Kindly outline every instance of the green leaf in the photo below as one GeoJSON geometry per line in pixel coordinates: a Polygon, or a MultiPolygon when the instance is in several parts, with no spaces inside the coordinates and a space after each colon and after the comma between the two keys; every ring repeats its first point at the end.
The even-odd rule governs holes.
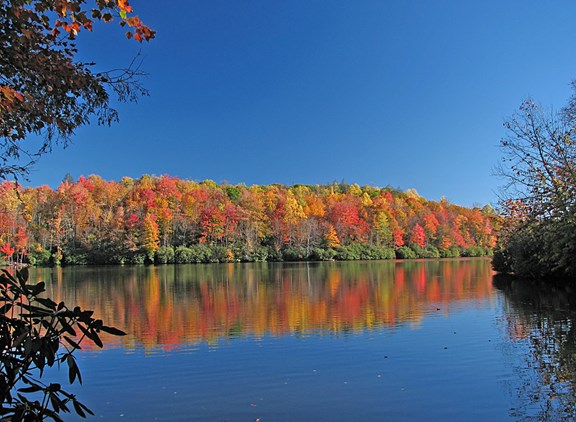
{"type": "Polygon", "coordinates": [[[121,18],[124,19],[126,19],[127,15],[127,14],[125,10],[121,10],[119,13],[121,18]]]}
{"type": "Polygon", "coordinates": [[[72,327],[66,320],[65,318],[59,318],[58,320],[61,325],[62,325],[62,329],[66,332],[72,335],[72,336],[76,336],[76,332],[75,331],[72,327]]]}
{"type": "Polygon", "coordinates": [[[76,349],[81,349],[81,346],[76,342],[67,336],[63,336],[64,340],[68,342],[70,345],[76,349]]]}
{"type": "Polygon", "coordinates": [[[79,409],[91,415],[95,415],[94,414],[88,407],[83,404],[79,402],[74,398],[73,399],[73,404],[76,411],[80,416],[85,417],[85,415],[82,415],[79,411],[79,409]]]}
{"type": "Polygon", "coordinates": [[[9,312],[13,305],[11,303],[7,303],[1,307],[0,308],[0,314],[5,314],[9,312]]]}
{"type": "Polygon", "coordinates": [[[82,408],[79,405],[77,401],[73,401],[74,408],[76,412],[80,417],[85,418],[86,418],[86,415],[82,408]]]}
{"type": "Polygon", "coordinates": [[[14,349],[15,348],[19,347],[23,340],[28,336],[29,332],[25,331],[17,337],[13,344],[14,349]]]}
{"type": "Polygon", "coordinates": [[[101,340],[96,332],[92,330],[91,333],[93,336],[92,340],[93,340],[95,344],[101,348],[103,348],[103,344],[101,340]]]}
{"type": "Polygon", "coordinates": [[[102,325],[99,329],[104,332],[108,333],[112,335],[121,336],[123,336],[128,335],[125,332],[114,327],[111,327],[102,325]]]}
{"type": "Polygon", "coordinates": [[[25,284],[28,279],[29,275],[27,267],[25,267],[20,270],[17,270],[16,272],[16,276],[18,279],[21,285],[25,285],[25,284]]]}
{"type": "Polygon", "coordinates": [[[32,295],[36,296],[41,293],[45,291],[45,282],[42,281],[42,282],[37,283],[31,290],[32,295]]]}
{"type": "Polygon", "coordinates": [[[79,323],[78,326],[83,333],[98,346],[101,348],[103,347],[103,344],[96,332],[92,329],[88,329],[83,326],[79,323]]]}
{"type": "Polygon", "coordinates": [[[82,384],[82,380],[80,372],[78,367],[72,354],[69,354],[67,359],[67,363],[69,368],[69,380],[70,384],[73,384],[76,378],[78,378],[79,383],[82,384]]]}
{"type": "Polygon", "coordinates": [[[38,385],[34,384],[29,387],[22,388],[18,389],[19,392],[26,393],[31,393],[43,390],[43,388],[38,385]]]}

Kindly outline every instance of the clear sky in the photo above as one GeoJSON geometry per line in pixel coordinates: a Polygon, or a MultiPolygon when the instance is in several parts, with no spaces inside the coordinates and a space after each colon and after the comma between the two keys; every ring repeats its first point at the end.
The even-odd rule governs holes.
{"type": "Polygon", "coordinates": [[[119,104],[121,122],[111,127],[89,126],[78,131],[72,146],[45,156],[31,173],[30,184],[57,186],[67,172],[76,177],[95,173],[108,180],[152,174],[165,174],[198,181],[206,179],[235,184],[322,184],[337,181],[416,190],[427,199],[437,200],[444,196],[453,203],[464,205],[495,203],[499,180],[491,174],[501,155],[497,145],[505,133],[502,124],[528,96],[547,106],[561,107],[571,93],[569,84],[576,76],[576,2],[565,0],[547,2],[532,0],[423,0],[401,1],[369,0],[247,0],[171,1],[131,0],[131,4],[143,20],[157,31],[157,38],[148,44],[126,40],[117,26],[106,25],[80,37],[81,56],[105,69],[127,65],[138,50],[143,54],[143,69],[149,73],[144,82],[151,94],[136,104],[119,104]]]}

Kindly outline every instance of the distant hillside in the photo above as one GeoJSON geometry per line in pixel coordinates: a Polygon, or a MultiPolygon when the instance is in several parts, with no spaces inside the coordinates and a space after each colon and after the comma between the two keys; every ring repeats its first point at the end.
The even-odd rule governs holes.
{"type": "Polygon", "coordinates": [[[496,241],[497,218],[490,207],[469,209],[442,201],[427,201],[412,190],[404,192],[393,189],[338,183],[327,185],[263,186],[219,185],[212,181],[195,182],[166,176],[157,177],[145,175],[139,179],[124,178],[120,181],[106,181],[98,176],[82,177],[76,182],[63,182],[56,191],[48,187],[23,188],[7,181],[0,184],[0,238],[1,250],[7,258],[38,264],[136,263],[153,262],[159,263],[218,262],[284,260],[372,259],[473,256],[490,255],[496,241]]]}

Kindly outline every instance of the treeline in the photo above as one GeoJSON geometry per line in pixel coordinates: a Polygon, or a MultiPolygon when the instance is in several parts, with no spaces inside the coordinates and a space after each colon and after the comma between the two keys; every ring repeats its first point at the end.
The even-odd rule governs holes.
{"type": "Polygon", "coordinates": [[[120,181],[107,181],[93,175],[75,182],[69,177],[55,190],[47,186],[25,188],[5,180],[0,185],[0,251],[7,259],[38,265],[46,265],[232,262],[243,261],[394,259],[454,257],[491,255],[496,239],[498,220],[489,205],[482,209],[461,207],[444,200],[437,202],[425,200],[412,189],[404,192],[393,189],[338,183],[326,185],[265,186],[219,185],[212,181],[195,182],[167,176],[144,176],[139,179],[124,178],[120,181]]]}

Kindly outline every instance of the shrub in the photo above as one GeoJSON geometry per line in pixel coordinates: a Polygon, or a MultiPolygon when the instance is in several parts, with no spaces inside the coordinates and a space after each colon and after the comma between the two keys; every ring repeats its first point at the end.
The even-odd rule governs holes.
{"type": "Polygon", "coordinates": [[[311,252],[310,259],[316,261],[329,261],[333,260],[336,254],[335,250],[330,248],[326,249],[320,248],[313,248],[311,252]]]}
{"type": "Polygon", "coordinates": [[[256,262],[263,262],[267,261],[270,255],[270,251],[268,247],[263,246],[259,246],[254,250],[253,255],[252,253],[253,258],[252,260],[256,262]]]}
{"type": "Polygon", "coordinates": [[[423,257],[426,258],[436,259],[441,257],[440,252],[435,246],[429,245],[424,249],[423,253],[423,257]]]}
{"type": "Polygon", "coordinates": [[[452,258],[452,251],[449,249],[439,249],[439,252],[440,258],[452,258]]]}
{"type": "Polygon", "coordinates": [[[461,256],[461,251],[459,247],[454,246],[450,248],[450,249],[452,256],[452,257],[456,258],[461,256]]]}
{"type": "Polygon", "coordinates": [[[352,244],[353,245],[339,246],[335,248],[336,253],[335,255],[335,259],[340,260],[357,260],[361,259],[361,251],[358,250],[358,247],[352,244]]]}
{"type": "Polygon", "coordinates": [[[462,251],[461,256],[466,257],[480,257],[485,255],[485,251],[484,248],[477,246],[473,246],[465,250],[464,248],[462,251]]]}
{"type": "Polygon", "coordinates": [[[175,253],[174,249],[170,246],[166,247],[160,247],[155,251],[154,256],[154,264],[171,264],[175,262],[175,253]]]}
{"type": "Polygon", "coordinates": [[[192,263],[193,255],[193,251],[189,248],[185,246],[178,246],[175,251],[175,257],[174,259],[175,263],[179,264],[183,264],[192,263]]]}
{"type": "Polygon", "coordinates": [[[277,250],[272,247],[269,247],[267,248],[268,252],[268,261],[277,261],[279,262],[283,260],[283,256],[281,252],[277,250]]]}
{"type": "Polygon", "coordinates": [[[378,260],[395,259],[395,253],[393,248],[374,246],[376,245],[364,245],[361,255],[361,259],[372,260],[378,260]]]}
{"type": "Polygon", "coordinates": [[[512,273],[512,268],[509,255],[504,249],[498,249],[494,251],[492,262],[492,268],[496,271],[502,273],[512,273]]]}
{"type": "Polygon", "coordinates": [[[31,249],[28,255],[28,261],[31,265],[40,266],[48,266],[50,262],[51,253],[47,250],[42,248],[31,249]]]}
{"type": "Polygon", "coordinates": [[[229,262],[230,258],[229,252],[230,250],[224,246],[217,245],[219,246],[206,247],[204,250],[204,254],[206,261],[204,262],[219,263],[229,262]]]}
{"type": "Polygon", "coordinates": [[[302,261],[307,260],[308,256],[305,248],[301,247],[291,246],[284,247],[281,252],[283,260],[288,261],[302,261]]]}
{"type": "Polygon", "coordinates": [[[134,252],[129,255],[125,261],[126,263],[134,265],[141,265],[152,262],[151,261],[149,255],[145,252],[134,252]]]}
{"type": "Polygon", "coordinates": [[[418,258],[426,258],[426,253],[425,249],[418,245],[412,244],[410,244],[409,248],[413,251],[417,259],[418,258]]]}
{"type": "Polygon", "coordinates": [[[64,253],[62,259],[62,265],[87,265],[88,263],[88,256],[86,253],[82,252],[78,252],[74,253],[70,252],[68,253],[64,253]]]}
{"type": "Polygon", "coordinates": [[[396,257],[399,259],[415,259],[418,257],[417,256],[416,252],[409,247],[407,246],[402,246],[396,250],[396,257]]]}
{"type": "Polygon", "coordinates": [[[241,245],[234,250],[234,255],[237,260],[244,262],[264,262],[268,260],[269,255],[269,251],[268,247],[264,246],[259,246],[253,249],[249,249],[241,245]]]}

